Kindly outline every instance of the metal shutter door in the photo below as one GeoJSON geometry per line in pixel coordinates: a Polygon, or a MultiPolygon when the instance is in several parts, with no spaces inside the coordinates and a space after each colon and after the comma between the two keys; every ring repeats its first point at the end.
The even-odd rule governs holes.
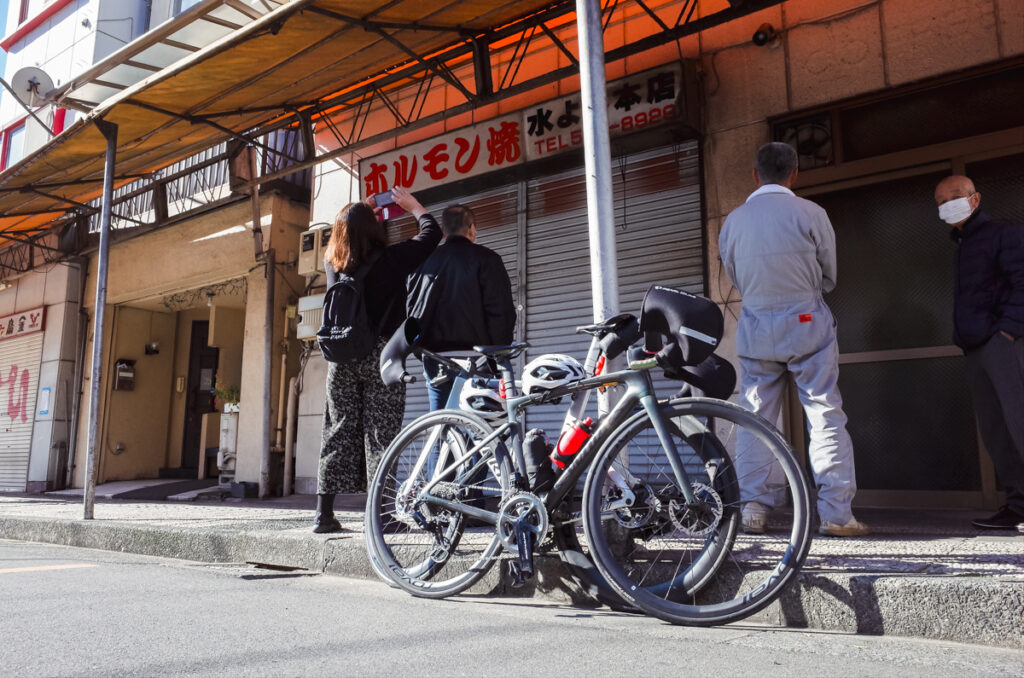
{"type": "MultiPolygon", "coordinates": [[[[520,276],[518,263],[518,221],[517,216],[518,186],[513,184],[489,191],[468,196],[455,197],[440,204],[425,205],[428,211],[439,220],[445,206],[459,203],[469,206],[474,212],[478,234],[477,243],[492,249],[502,257],[511,282],[513,297],[517,299],[520,276]]],[[[428,411],[427,393],[422,376],[422,366],[419,360],[411,357],[407,363],[408,372],[417,377],[417,381],[407,387],[404,425],[428,411]]],[[[389,236],[393,243],[413,236],[416,232],[416,224],[410,216],[404,216],[391,224],[389,236]]]]}
{"type": "MultiPolygon", "coordinates": [[[[663,148],[613,159],[613,185],[621,311],[638,314],[645,290],[654,283],[680,287],[702,295],[704,291],[699,155],[695,141],[671,148],[663,148]]],[[[593,322],[584,173],[582,168],[567,173],[528,182],[526,333],[530,359],[544,353],[568,353],[583,362],[589,343],[589,336],[573,334],[574,327],[593,322]]],[[[544,428],[553,440],[561,426],[567,403],[530,409],[528,426],[544,428]]],[[[660,397],[672,395],[682,384],[665,379],[656,369],[655,384],[660,397]]],[[[590,409],[596,411],[596,398],[591,398],[590,409]]]]}
{"type": "Polygon", "coordinates": [[[0,394],[7,393],[6,404],[0,408],[0,490],[22,492],[26,490],[29,459],[36,404],[43,334],[39,332],[28,336],[0,341],[0,378],[5,389],[0,389],[0,394]]]}

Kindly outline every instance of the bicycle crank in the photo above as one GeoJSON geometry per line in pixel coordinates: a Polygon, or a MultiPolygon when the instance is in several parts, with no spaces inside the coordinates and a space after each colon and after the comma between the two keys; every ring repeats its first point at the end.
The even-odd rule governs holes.
{"type": "Polygon", "coordinates": [[[498,513],[497,528],[498,535],[506,549],[510,551],[518,551],[519,538],[516,534],[525,531],[532,534],[532,544],[538,544],[543,540],[547,533],[549,525],[548,512],[541,499],[532,493],[520,492],[508,498],[501,506],[498,513]]]}

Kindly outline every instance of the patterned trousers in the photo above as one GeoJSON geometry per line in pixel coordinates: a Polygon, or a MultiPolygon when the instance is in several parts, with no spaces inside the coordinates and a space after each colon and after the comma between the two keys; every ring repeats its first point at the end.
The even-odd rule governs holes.
{"type": "Polygon", "coordinates": [[[389,387],[383,384],[379,370],[379,359],[385,340],[381,339],[373,350],[366,358],[341,364],[329,363],[317,492],[323,494],[355,493],[365,491],[375,472],[385,450],[400,430],[404,414],[406,387],[404,383],[389,387]]]}

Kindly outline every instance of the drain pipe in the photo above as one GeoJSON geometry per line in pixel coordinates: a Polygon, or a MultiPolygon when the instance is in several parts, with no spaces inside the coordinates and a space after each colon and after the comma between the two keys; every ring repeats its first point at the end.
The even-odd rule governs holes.
{"type": "Polygon", "coordinates": [[[72,398],[68,436],[68,465],[66,473],[65,487],[69,488],[73,485],[74,471],[76,464],[75,458],[78,450],[78,442],[81,400],[83,385],[84,359],[86,352],[86,344],[89,316],[84,306],[87,272],[87,260],[77,262],[77,269],[79,273],[80,288],[78,298],[78,320],[77,345],[78,349],[71,386],[74,390],[72,398]]]}
{"type": "Polygon", "coordinates": [[[276,270],[275,269],[275,251],[273,247],[266,249],[265,256],[266,296],[265,303],[264,362],[263,388],[262,447],[261,464],[259,480],[259,495],[260,499],[269,497],[270,462],[271,458],[271,414],[273,401],[272,396],[272,367],[274,303],[276,270]]]}
{"type": "Polygon", "coordinates": [[[290,377],[288,384],[288,395],[284,458],[283,496],[292,495],[292,477],[294,470],[294,463],[293,458],[295,446],[295,434],[298,400],[298,377],[290,377]]]}
{"type": "Polygon", "coordinates": [[[281,346],[282,350],[280,372],[280,382],[276,430],[274,451],[283,451],[282,442],[282,436],[284,432],[285,420],[285,401],[287,385],[285,379],[287,373],[288,355],[288,335],[289,323],[286,315],[283,324],[283,334],[281,346]]]}

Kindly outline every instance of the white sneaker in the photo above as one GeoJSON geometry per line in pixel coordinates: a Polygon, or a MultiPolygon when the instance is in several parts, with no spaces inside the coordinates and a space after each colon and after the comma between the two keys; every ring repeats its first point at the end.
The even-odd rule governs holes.
{"type": "Polygon", "coordinates": [[[769,508],[757,501],[750,501],[743,504],[741,512],[742,518],[742,528],[745,534],[763,534],[767,531],[769,508]]]}
{"type": "Polygon", "coordinates": [[[845,537],[856,537],[865,536],[870,533],[870,528],[865,524],[858,521],[855,517],[851,517],[850,521],[843,525],[826,521],[822,522],[819,528],[819,533],[824,536],[845,537]]]}

